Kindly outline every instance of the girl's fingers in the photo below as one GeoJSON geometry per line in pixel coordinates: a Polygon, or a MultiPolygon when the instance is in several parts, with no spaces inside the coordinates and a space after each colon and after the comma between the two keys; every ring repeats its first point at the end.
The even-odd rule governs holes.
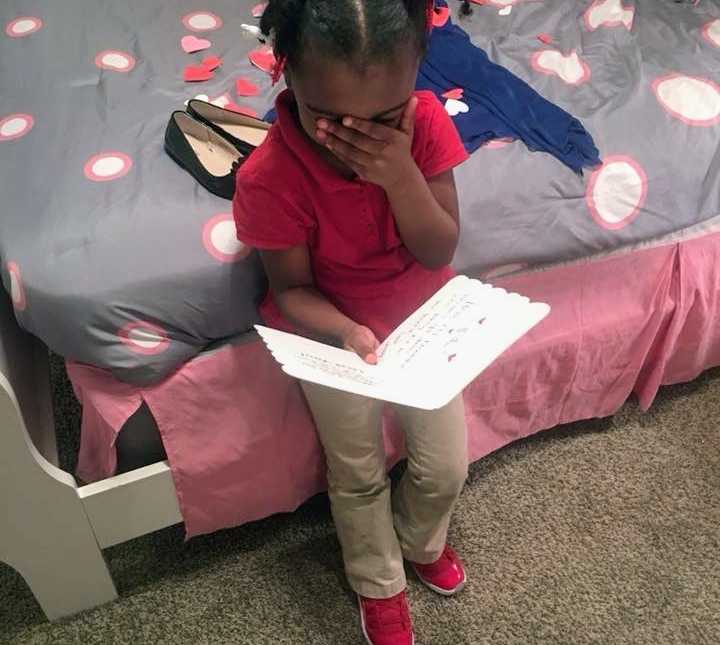
{"type": "Polygon", "coordinates": [[[378,360],[377,355],[377,351],[379,344],[373,333],[366,329],[365,333],[359,334],[348,343],[347,348],[353,351],[366,362],[370,364],[377,364],[378,360]]]}
{"type": "Polygon", "coordinates": [[[371,155],[364,151],[339,138],[333,134],[327,134],[325,145],[335,154],[340,157],[345,161],[348,161],[355,165],[364,166],[368,164],[371,160],[371,155]]]}
{"type": "Polygon", "coordinates": [[[341,161],[357,175],[364,179],[365,171],[364,167],[357,163],[346,157],[342,154],[330,148],[330,149],[339,160],[341,161]]]}
{"type": "Polygon", "coordinates": [[[374,365],[378,363],[378,359],[377,352],[380,346],[380,343],[372,332],[368,331],[370,338],[370,344],[363,358],[367,363],[374,365]]]}
{"type": "Polygon", "coordinates": [[[379,154],[384,147],[384,143],[373,139],[361,132],[336,124],[330,124],[324,129],[318,129],[317,135],[319,139],[325,134],[330,133],[357,148],[371,154],[379,154]]]}
{"type": "Polygon", "coordinates": [[[406,134],[412,136],[414,132],[415,116],[418,100],[416,96],[412,96],[409,101],[404,112],[401,120],[400,129],[406,134]]]}
{"type": "Polygon", "coordinates": [[[349,129],[357,131],[376,141],[385,142],[389,141],[392,137],[395,131],[394,129],[384,125],[355,117],[347,116],[342,119],[342,125],[349,129]]]}
{"type": "Polygon", "coordinates": [[[376,352],[365,347],[361,347],[357,348],[349,348],[353,351],[364,361],[369,364],[374,365],[378,363],[378,358],[376,352]]]}
{"type": "Polygon", "coordinates": [[[368,337],[369,345],[367,349],[363,358],[366,362],[373,365],[378,363],[377,350],[379,349],[380,343],[372,332],[368,330],[368,337]]]}

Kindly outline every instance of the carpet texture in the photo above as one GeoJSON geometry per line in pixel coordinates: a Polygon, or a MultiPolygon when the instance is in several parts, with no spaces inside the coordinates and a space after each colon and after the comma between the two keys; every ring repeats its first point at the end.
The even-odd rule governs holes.
{"type": "MultiPolygon", "coordinates": [[[[444,599],[424,589],[410,574],[409,593],[419,645],[553,644],[720,644],[720,370],[714,370],[691,384],[664,389],[650,413],[642,414],[631,401],[612,419],[588,421],[558,428],[514,444],[474,464],[452,524],[450,540],[465,557],[470,584],[458,598],[444,599]]],[[[54,624],[47,623],[22,579],[8,567],[0,564],[0,642],[18,644],[126,644],[352,645],[360,642],[354,599],[342,575],[340,553],[325,496],[318,496],[295,512],[183,543],[181,530],[176,526],[107,550],[107,558],[121,595],[120,601],[54,624]]],[[[78,410],[57,361],[53,373],[57,394],[57,410],[64,466],[72,467],[79,423],[78,410]]]]}

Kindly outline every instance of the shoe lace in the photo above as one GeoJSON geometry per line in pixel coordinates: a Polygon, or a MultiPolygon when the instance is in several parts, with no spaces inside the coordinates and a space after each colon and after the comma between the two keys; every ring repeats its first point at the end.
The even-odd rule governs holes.
{"type": "Polygon", "coordinates": [[[393,630],[398,631],[409,628],[410,619],[406,602],[403,594],[399,594],[395,596],[387,599],[365,599],[364,603],[365,605],[366,621],[371,629],[376,630],[381,629],[385,631],[393,630]]]}

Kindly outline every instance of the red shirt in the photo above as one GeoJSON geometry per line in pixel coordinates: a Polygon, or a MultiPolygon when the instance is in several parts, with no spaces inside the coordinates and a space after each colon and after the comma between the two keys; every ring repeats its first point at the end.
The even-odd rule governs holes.
{"type": "MultiPolygon", "coordinates": [[[[292,93],[286,90],[277,99],[278,120],[270,130],[266,140],[239,169],[233,207],[239,241],[259,249],[285,249],[304,244],[308,247],[316,287],[348,317],[372,330],[381,341],[454,275],[449,266],[433,272],[418,263],[401,240],[387,195],[381,187],[358,179],[346,179],[315,151],[296,118],[292,93]]],[[[468,157],[455,127],[442,105],[431,92],[419,91],[412,154],[424,177],[431,178],[457,166],[468,157]]],[[[261,313],[268,326],[289,330],[270,293],[261,307],[261,313]]]]}

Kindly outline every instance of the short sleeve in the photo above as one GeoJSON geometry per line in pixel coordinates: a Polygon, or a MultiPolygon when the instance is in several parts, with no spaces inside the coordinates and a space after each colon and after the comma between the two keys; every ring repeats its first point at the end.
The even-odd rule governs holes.
{"type": "Polygon", "coordinates": [[[430,178],[452,169],[467,160],[469,156],[463,144],[457,129],[443,106],[432,92],[417,92],[419,102],[416,114],[415,139],[413,146],[413,153],[417,164],[425,177],[430,178]]]}
{"type": "Polygon", "coordinates": [[[299,208],[298,201],[278,193],[278,186],[269,185],[254,174],[241,172],[237,176],[236,190],[233,202],[233,214],[236,225],[238,239],[245,244],[258,249],[277,250],[295,247],[307,243],[314,224],[313,218],[299,208]]]}

